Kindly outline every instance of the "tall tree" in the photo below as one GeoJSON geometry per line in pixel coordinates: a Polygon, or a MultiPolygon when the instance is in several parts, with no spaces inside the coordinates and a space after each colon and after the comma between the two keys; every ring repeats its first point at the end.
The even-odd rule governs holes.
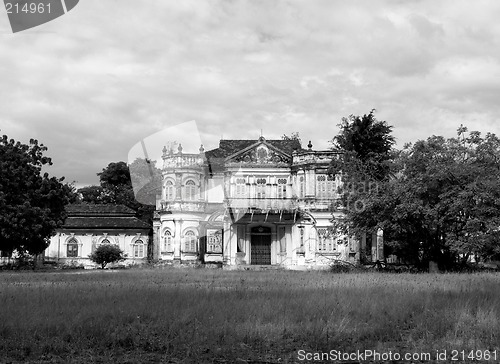
{"type": "Polygon", "coordinates": [[[338,157],[332,160],[329,171],[330,174],[340,174],[342,183],[338,188],[339,198],[334,208],[344,210],[345,218],[334,217],[333,232],[351,235],[357,235],[374,232],[379,228],[373,220],[359,222],[360,216],[365,208],[366,199],[370,195],[377,192],[382,183],[389,180],[394,166],[394,160],[397,154],[393,148],[395,140],[392,134],[392,126],[388,125],[386,121],[378,121],[375,116],[375,110],[371,110],[371,112],[362,116],[351,115],[342,119],[339,125],[340,132],[332,141],[333,149],[339,152],[338,157]]]}
{"type": "Polygon", "coordinates": [[[76,198],[73,186],[63,183],[64,178],[49,177],[48,173],[42,173],[42,167],[52,165],[51,159],[43,154],[48,150],[43,144],[39,144],[37,140],[31,139],[27,145],[9,138],[5,134],[0,140],[0,250],[7,252],[16,251],[21,254],[27,253],[36,255],[41,253],[48,247],[48,239],[63,222],[65,217],[65,205],[76,198]]]}
{"type": "Polygon", "coordinates": [[[399,158],[399,169],[393,178],[380,184],[377,190],[364,195],[364,210],[349,212],[351,226],[356,229],[379,227],[384,229],[384,238],[396,254],[410,262],[425,266],[430,260],[437,261],[442,269],[450,269],[461,264],[465,264],[472,255],[477,259],[490,259],[499,255],[500,197],[500,139],[490,132],[483,138],[479,132],[468,133],[466,128],[460,127],[456,138],[446,139],[437,135],[406,146],[399,158]]]}
{"type": "Polygon", "coordinates": [[[361,179],[365,180],[369,179],[382,180],[388,177],[390,172],[390,162],[394,157],[393,147],[395,140],[391,133],[393,127],[388,125],[386,121],[380,121],[375,118],[375,110],[371,110],[371,112],[362,116],[351,115],[347,118],[343,118],[341,123],[339,124],[340,132],[332,141],[334,148],[342,153],[340,159],[335,159],[332,163],[332,170],[335,172],[341,171],[352,179],[361,179]]]}

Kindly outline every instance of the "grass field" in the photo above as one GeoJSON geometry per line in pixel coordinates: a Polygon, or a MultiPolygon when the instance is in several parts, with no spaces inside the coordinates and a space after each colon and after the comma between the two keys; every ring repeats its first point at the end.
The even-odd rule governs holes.
{"type": "MultiPolygon", "coordinates": [[[[500,361],[500,274],[459,275],[455,274],[333,274],[325,272],[259,271],[231,271],[194,269],[143,270],[57,272],[0,272],[0,362],[73,363],[160,363],[291,363],[302,362],[299,353],[327,353],[334,349],[344,352],[372,350],[382,353],[386,352],[433,353],[447,351],[449,360],[452,350],[497,350],[497,360],[491,363],[500,361]]],[[[465,359],[459,362],[479,362],[465,359]]]]}

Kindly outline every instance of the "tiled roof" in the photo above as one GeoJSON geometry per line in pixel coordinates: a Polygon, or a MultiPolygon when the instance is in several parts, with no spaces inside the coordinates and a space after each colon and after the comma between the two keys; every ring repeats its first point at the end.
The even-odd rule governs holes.
{"type": "MultiPolygon", "coordinates": [[[[225,158],[238,152],[258,142],[260,140],[220,140],[219,147],[215,149],[206,152],[205,154],[208,159],[213,158],[225,158]]],[[[299,140],[266,140],[264,141],[287,154],[291,155],[294,150],[302,150],[299,140]]]]}
{"type": "Polygon", "coordinates": [[[149,229],[150,225],[134,217],[92,217],[88,216],[86,217],[68,217],[65,222],[63,226],[64,229],[90,229],[94,228],[107,229],[149,229]]]}
{"type": "Polygon", "coordinates": [[[135,211],[123,205],[107,204],[72,204],[65,207],[69,217],[70,216],[103,216],[101,215],[110,216],[135,216],[135,211]]]}
{"type": "Polygon", "coordinates": [[[123,205],[105,204],[73,204],[66,206],[68,215],[62,228],[65,229],[91,229],[95,228],[106,229],[150,229],[149,224],[135,217],[135,211],[123,205]]]}

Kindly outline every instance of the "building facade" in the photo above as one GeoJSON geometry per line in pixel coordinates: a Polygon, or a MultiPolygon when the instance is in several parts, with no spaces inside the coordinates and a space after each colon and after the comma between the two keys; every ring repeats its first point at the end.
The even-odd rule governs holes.
{"type": "Polygon", "coordinates": [[[148,255],[149,236],[150,226],[144,222],[135,217],[135,211],[123,205],[89,204],[74,204],[66,207],[68,215],[63,225],[50,240],[50,244],[45,253],[44,260],[71,266],[96,267],[94,263],[90,261],[89,256],[97,247],[103,244],[115,244],[125,253],[126,261],[119,263],[124,265],[141,264],[147,261],[148,255]]]}
{"type": "Polygon", "coordinates": [[[197,154],[184,154],[181,145],[177,151],[163,149],[162,192],[157,201],[154,225],[154,258],[171,263],[188,263],[192,262],[215,263],[230,267],[244,267],[252,265],[271,265],[289,268],[306,268],[327,267],[337,260],[345,261],[356,264],[362,261],[383,260],[383,240],[381,232],[354,237],[333,234],[331,227],[333,219],[342,218],[342,210],[335,207],[339,196],[337,191],[341,183],[340,176],[328,175],[328,167],[332,159],[338,157],[338,153],[333,151],[314,151],[310,142],[307,149],[303,149],[297,140],[268,140],[262,137],[257,140],[221,140],[218,148],[205,152],[202,146],[197,154]]]}

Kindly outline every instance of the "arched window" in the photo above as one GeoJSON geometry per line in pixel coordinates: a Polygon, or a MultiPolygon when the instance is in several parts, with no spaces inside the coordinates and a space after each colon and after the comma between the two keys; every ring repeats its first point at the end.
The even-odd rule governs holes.
{"type": "Polygon", "coordinates": [[[76,239],[72,238],[68,241],[67,246],[67,257],[78,257],[78,243],[76,239]]]}
{"type": "Polygon", "coordinates": [[[169,180],[169,181],[166,182],[165,189],[165,196],[167,201],[173,201],[175,198],[175,188],[173,182],[169,180]]]}
{"type": "Polygon", "coordinates": [[[192,180],[190,180],[186,182],[185,187],[185,200],[192,201],[196,199],[196,185],[194,181],[192,180]]]}
{"type": "Polygon", "coordinates": [[[143,241],[141,240],[136,240],[133,246],[133,254],[134,258],[144,258],[145,252],[145,245],[143,241]]]}
{"type": "Polygon", "coordinates": [[[170,231],[168,230],[167,229],[164,233],[163,242],[161,252],[163,253],[172,252],[173,250],[173,238],[170,231]]]}
{"type": "Polygon", "coordinates": [[[197,239],[196,234],[192,231],[188,231],[185,233],[184,242],[184,251],[187,252],[196,252],[197,243],[197,239]]]}

